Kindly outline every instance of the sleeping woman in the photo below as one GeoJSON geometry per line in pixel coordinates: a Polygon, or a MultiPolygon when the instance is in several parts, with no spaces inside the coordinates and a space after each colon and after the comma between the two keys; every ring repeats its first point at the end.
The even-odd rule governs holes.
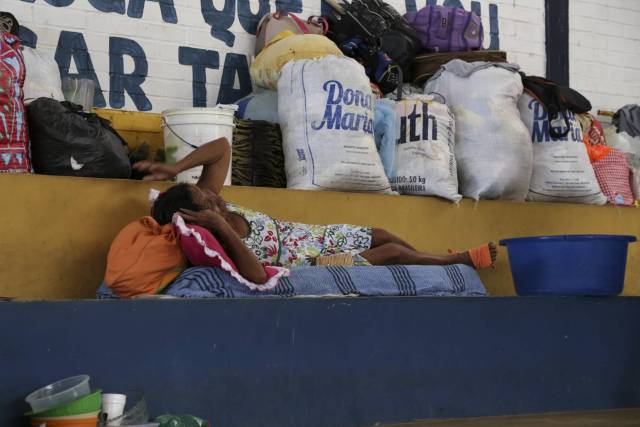
{"type": "Polygon", "coordinates": [[[202,165],[203,169],[198,185],[184,184],[175,185],[159,195],[152,205],[152,216],[161,226],[171,222],[177,212],[187,223],[196,224],[212,232],[218,239],[245,278],[255,283],[263,283],[268,279],[262,264],[290,267],[312,265],[317,257],[344,253],[355,255],[373,265],[407,264],[412,265],[437,265],[466,264],[479,269],[492,266],[496,257],[496,248],[492,242],[465,252],[441,256],[435,256],[420,252],[398,237],[382,229],[343,224],[313,225],[277,220],[266,214],[225,202],[220,195],[230,162],[231,151],[227,139],[221,138],[201,146],[175,165],[146,161],[135,164],[134,169],[146,174],[145,180],[170,180],[180,172],[202,165]]]}

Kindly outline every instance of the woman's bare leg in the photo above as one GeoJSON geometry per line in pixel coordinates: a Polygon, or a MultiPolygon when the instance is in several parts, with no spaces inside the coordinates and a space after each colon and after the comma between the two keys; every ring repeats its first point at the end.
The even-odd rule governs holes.
{"type": "Polygon", "coordinates": [[[415,248],[397,236],[383,229],[373,228],[372,231],[372,242],[371,249],[376,248],[390,243],[394,243],[407,248],[415,251],[415,248]]]}
{"type": "MultiPolygon", "coordinates": [[[[420,252],[397,243],[386,243],[363,252],[360,255],[373,265],[443,265],[464,264],[474,267],[472,259],[469,252],[458,253],[444,256],[436,256],[420,252]]],[[[492,260],[495,260],[496,254],[496,250],[495,245],[490,244],[490,248],[492,260]]]]}

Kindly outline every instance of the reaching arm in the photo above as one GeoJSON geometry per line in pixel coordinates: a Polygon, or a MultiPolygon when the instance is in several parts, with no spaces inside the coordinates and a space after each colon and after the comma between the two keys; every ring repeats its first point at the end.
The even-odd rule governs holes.
{"type": "Polygon", "coordinates": [[[218,194],[222,189],[228,170],[231,157],[231,151],[229,143],[226,138],[220,138],[201,146],[192,152],[174,165],[163,163],[147,161],[138,162],[133,166],[137,171],[149,173],[144,180],[168,180],[173,178],[179,173],[197,166],[203,166],[203,170],[197,185],[204,189],[209,189],[218,194]]]}
{"type": "Polygon", "coordinates": [[[256,256],[245,244],[237,234],[221,215],[209,210],[205,210],[197,212],[183,209],[180,214],[186,222],[199,225],[215,234],[242,276],[253,283],[262,284],[268,280],[268,276],[263,267],[258,260],[256,256]]]}

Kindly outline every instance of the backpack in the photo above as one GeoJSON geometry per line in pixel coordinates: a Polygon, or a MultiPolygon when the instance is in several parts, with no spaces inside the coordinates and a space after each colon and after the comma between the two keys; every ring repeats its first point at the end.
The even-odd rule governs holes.
{"type": "Polygon", "coordinates": [[[365,69],[367,75],[377,86],[382,93],[385,94],[393,91],[401,85],[402,77],[402,72],[398,65],[385,53],[376,46],[370,44],[360,37],[356,36],[345,41],[339,46],[342,52],[346,55],[359,61],[365,69]]]}
{"type": "Polygon", "coordinates": [[[270,42],[275,36],[285,31],[289,31],[295,34],[315,34],[322,35],[326,34],[328,27],[326,20],[316,17],[311,17],[305,22],[295,15],[284,10],[280,10],[271,14],[267,14],[259,21],[257,29],[255,45],[255,55],[261,52],[270,42]]]}
{"type": "Polygon", "coordinates": [[[405,14],[405,18],[418,34],[423,48],[430,52],[455,52],[482,49],[484,37],[483,25],[480,17],[473,12],[469,12],[459,7],[429,5],[416,12],[409,12],[405,14]]]}
{"type": "Polygon", "coordinates": [[[541,77],[533,76],[527,76],[520,72],[525,90],[545,107],[549,115],[549,122],[552,123],[561,115],[565,123],[564,129],[560,132],[555,126],[550,126],[550,134],[554,139],[563,138],[569,134],[571,128],[570,121],[567,112],[569,110],[577,114],[588,113],[592,108],[591,102],[581,94],[575,90],[565,86],[561,86],[550,80],[541,77]]]}
{"type": "Polygon", "coordinates": [[[408,73],[408,68],[413,58],[421,50],[421,41],[416,32],[395,9],[381,0],[354,0],[350,3],[339,4],[332,0],[327,2],[335,9],[336,13],[327,17],[329,24],[328,36],[340,46],[344,42],[358,36],[371,49],[380,50],[401,68],[404,74],[408,73]]]}

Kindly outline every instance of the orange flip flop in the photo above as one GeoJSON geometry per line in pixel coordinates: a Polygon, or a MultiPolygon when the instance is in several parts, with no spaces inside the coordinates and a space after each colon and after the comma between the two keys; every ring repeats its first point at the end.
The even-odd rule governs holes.
{"type": "MultiPolygon", "coordinates": [[[[488,243],[468,250],[473,265],[476,270],[491,268],[494,266],[491,256],[490,248],[488,243]]],[[[455,251],[449,250],[450,255],[455,251]]],[[[454,252],[459,254],[464,252],[454,252]]]]}

